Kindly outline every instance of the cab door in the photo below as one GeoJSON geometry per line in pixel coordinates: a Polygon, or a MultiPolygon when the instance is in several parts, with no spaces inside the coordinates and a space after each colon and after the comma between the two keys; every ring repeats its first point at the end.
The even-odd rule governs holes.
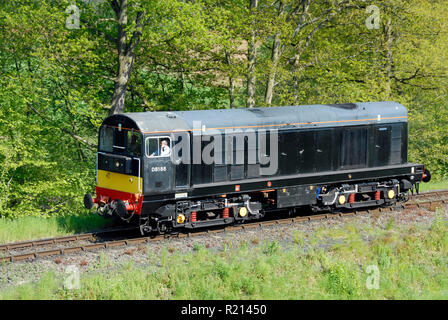
{"type": "Polygon", "coordinates": [[[173,134],[172,138],[173,144],[172,153],[171,157],[175,173],[174,174],[174,186],[177,193],[189,189],[190,183],[191,174],[190,169],[190,134],[183,132],[173,134]]]}
{"type": "Polygon", "coordinates": [[[143,181],[145,193],[163,193],[173,190],[173,176],[174,171],[173,164],[171,160],[172,150],[172,139],[168,136],[150,136],[145,139],[145,177],[143,181]]]}

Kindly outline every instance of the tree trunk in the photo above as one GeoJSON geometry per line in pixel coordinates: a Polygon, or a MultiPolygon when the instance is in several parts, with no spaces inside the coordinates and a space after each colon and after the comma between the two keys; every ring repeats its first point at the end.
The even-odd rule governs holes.
{"type": "MultiPolygon", "coordinates": [[[[246,106],[249,108],[253,108],[255,105],[256,78],[256,72],[255,74],[257,48],[256,37],[256,31],[254,25],[251,34],[251,38],[249,43],[248,54],[248,66],[247,89],[247,95],[246,106]]],[[[258,4],[258,0],[250,0],[250,9],[252,13],[256,7],[257,8],[258,4]]]]}
{"type": "Polygon", "coordinates": [[[121,113],[123,113],[125,106],[125,101],[127,89],[128,84],[132,70],[134,59],[134,54],[129,55],[120,55],[118,59],[119,61],[119,69],[117,77],[115,81],[115,87],[111,110],[110,115],[121,113]]]}
{"type": "MultiPolygon", "coordinates": [[[[229,95],[229,107],[231,108],[235,108],[235,103],[234,105],[235,98],[234,94],[235,88],[235,83],[233,78],[232,75],[229,75],[229,85],[228,89],[229,95]]],[[[226,62],[229,66],[229,69],[231,66],[231,60],[230,53],[226,51],[225,52],[226,62]]]]}
{"type": "Polygon", "coordinates": [[[235,101],[234,90],[235,86],[234,79],[231,77],[229,77],[229,107],[231,108],[235,108],[235,101]]]}
{"type": "Polygon", "coordinates": [[[276,33],[274,40],[272,51],[271,60],[272,66],[270,71],[269,72],[265,95],[265,102],[267,105],[271,105],[272,101],[274,88],[275,84],[275,80],[277,68],[278,61],[280,56],[280,33],[276,33]]]}
{"type": "MultiPolygon", "coordinates": [[[[281,39],[280,41],[281,33],[277,32],[274,37],[273,45],[272,50],[271,57],[271,61],[272,65],[269,71],[265,95],[265,102],[268,106],[271,105],[272,101],[275,84],[275,80],[276,76],[278,61],[280,57],[281,53],[281,39]]],[[[284,13],[284,7],[283,2],[280,1],[279,5],[278,16],[279,17],[284,13]]]]}
{"type": "Polygon", "coordinates": [[[387,77],[386,84],[386,93],[389,98],[391,95],[391,83],[393,75],[393,68],[392,51],[392,47],[393,37],[391,29],[392,29],[391,24],[391,17],[389,17],[388,20],[386,27],[385,34],[386,32],[386,39],[385,43],[386,47],[386,79],[387,77]]]}
{"type": "Polygon", "coordinates": [[[118,26],[117,51],[118,51],[118,68],[117,75],[115,79],[115,84],[114,93],[112,101],[112,106],[109,115],[123,113],[125,106],[126,93],[132,70],[133,64],[135,60],[135,51],[140,39],[144,25],[142,22],[144,15],[143,11],[137,14],[136,23],[136,29],[133,33],[132,38],[128,41],[127,31],[125,29],[128,23],[128,0],[121,0],[119,5],[117,1],[113,1],[113,5],[112,5],[117,16],[118,26]]]}

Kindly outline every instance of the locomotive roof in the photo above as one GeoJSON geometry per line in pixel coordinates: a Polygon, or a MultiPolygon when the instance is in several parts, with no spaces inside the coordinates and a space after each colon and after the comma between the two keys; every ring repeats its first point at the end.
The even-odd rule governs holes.
{"type": "Polygon", "coordinates": [[[236,128],[242,129],[249,128],[263,128],[267,129],[276,128],[302,128],[331,127],[353,125],[362,125],[374,123],[407,122],[407,111],[404,106],[396,102],[368,102],[366,103],[355,103],[332,105],[311,105],[270,107],[227,109],[180,111],[164,112],[147,112],[127,113],[108,117],[103,124],[113,124],[122,123],[123,127],[132,127],[146,133],[168,133],[174,131],[182,131],[236,128]]]}

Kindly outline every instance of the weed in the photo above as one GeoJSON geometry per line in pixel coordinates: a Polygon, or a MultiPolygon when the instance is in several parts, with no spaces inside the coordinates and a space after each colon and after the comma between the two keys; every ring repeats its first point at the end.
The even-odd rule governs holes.
{"type": "Polygon", "coordinates": [[[204,245],[203,244],[195,243],[193,245],[193,251],[199,251],[204,248],[204,245]]]}
{"type": "Polygon", "coordinates": [[[264,253],[267,255],[272,255],[276,253],[278,251],[279,247],[278,243],[276,241],[272,241],[266,244],[264,249],[263,252],[264,253]]]}
{"type": "Polygon", "coordinates": [[[388,221],[388,222],[385,228],[387,230],[392,230],[393,226],[394,226],[394,222],[393,218],[390,218],[388,221]]]}
{"type": "Polygon", "coordinates": [[[305,242],[304,238],[304,234],[303,233],[298,231],[294,231],[293,234],[294,243],[301,247],[303,246],[305,242]]]}

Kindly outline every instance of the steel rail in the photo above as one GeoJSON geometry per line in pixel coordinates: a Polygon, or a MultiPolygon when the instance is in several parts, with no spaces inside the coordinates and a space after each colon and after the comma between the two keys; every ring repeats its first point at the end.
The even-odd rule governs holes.
{"type": "Polygon", "coordinates": [[[21,249],[29,248],[34,247],[40,247],[48,245],[59,244],[85,240],[93,240],[97,237],[101,236],[105,236],[111,234],[137,229],[137,227],[120,227],[118,228],[110,228],[79,234],[70,235],[51,238],[39,239],[17,242],[12,243],[0,244],[0,252],[5,251],[21,249]]]}

